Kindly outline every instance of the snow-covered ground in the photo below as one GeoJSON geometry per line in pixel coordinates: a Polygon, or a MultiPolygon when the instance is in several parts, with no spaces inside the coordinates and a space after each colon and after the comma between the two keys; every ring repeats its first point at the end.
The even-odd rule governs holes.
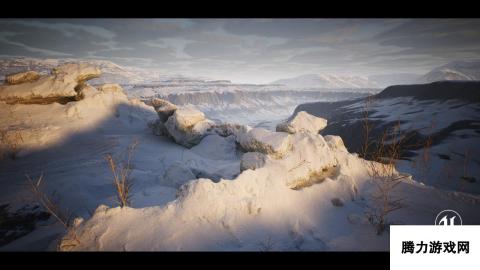
{"type": "MultiPolygon", "coordinates": [[[[357,129],[362,132],[365,109],[369,111],[368,118],[371,128],[370,139],[377,139],[386,128],[398,125],[398,134],[406,136],[412,140],[403,144],[409,148],[407,158],[398,162],[398,168],[402,171],[412,174],[415,180],[446,190],[469,192],[480,194],[480,160],[477,154],[480,150],[480,103],[467,99],[460,92],[457,99],[445,99],[439,94],[437,99],[418,99],[413,96],[401,96],[381,98],[374,98],[369,101],[359,100],[338,105],[330,104],[335,110],[330,110],[329,125],[322,133],[340,135],[346,140],[346,144],[352,152],[361,152],[363,134],[356,136],[349,136],[352,129],[357,129]]],[[[321,109],[326,107],[324,103],[313,103],[299,106],[296,110],[305,110],[313,114],[326,117],[327,113],[321,109]]]]}
{"type": "Polygon", "coordinates": [[[384,122],[392,122],[401,121],[399,133],[405,133],[412,130],[416,130],[422,135],[426,137],[444,133],[446,138],[431,146],[426,146],[414,151],[416,156],[409,161],[400,161],[398,165],[400,169],[413,175],[417,180],[440,188],[471,192],[480,194],[480,160],[476,154],[480,152],[480,134],[474,130],[480,130],[480,121],[479,117],[480,103],[470,103],[462,100],[430,101],[417,101],[411,97],[400,97],[396,98],[374,101],[374,112],[369,116],[373,120],[380,120],[384,122]],[[462,128],[458,125],[459,129],[452,132],[446,132],[456,121],[473,121],[462,128]],[[472,183],[462,179],[462,176],[476,177],[476,181],[472,183]]]}
{"type": "MultiPolygon", "coordinates": [[[[209,133],[196,145],[190,148],[177,144],[167,136],[155,136],[147,125],[159,117],[154,109],[137,99],[129,98],[120,88],[111,86],[95,88],[88,86],[82,89],[82,98],[64,104],[54,103],[42,104],[0,103],[0,129],[5,132],[8,144],[1,148],[10,153],[0,161],[0,205],[8,204],[12,212],[27,204],[36,204],[26,180],[26,174],[35,179],[43,173],[43,191],[53,198],[61,209],[68,209],[76,221],[70,232],[75,232],[76,240],[53,218],[38,223],[33,231],[1,247],[0,250],[54,250],[61,244],[61,250],[327,250],[388,250],[388,230],[378,235],[366,215],[375,205],[372,198],[377,186],[371,176],[371,166],[378,166],[347,152],[340,137],[322,135],[309,131],[290,134],[255,128],[240,128],[231,134],[209,133]],[[120,158],[134,140],[139,142],[131,161],[133,187],[130,207],[118,208],[112,174],[104,157],[108,154],[120,158]],[[263,152],[264,164],[255,169],[239,170],[246,149],[263,152]]],[[[446,191],[422,184],[406,176],[394,193],[395,198],[402,198],[402,208],[388,216],[388,222],[406,224],[432,224],[437,213],[444,209],[455,209],[461,213],[465,224],[480,224],[478,212],[480,196],[456,191],[446,191]]]]}

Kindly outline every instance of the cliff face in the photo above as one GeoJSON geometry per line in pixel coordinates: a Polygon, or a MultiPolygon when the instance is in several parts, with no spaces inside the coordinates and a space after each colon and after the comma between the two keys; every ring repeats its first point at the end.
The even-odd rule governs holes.
{"type": "Polygon", "coordinates": [[[156,97],[168,100],[173,103],[179,105],[199,105],[212,106],[212,108],[216,108],[220,107],[225,108],[231,106],[241,107],[270,106],[290,106],[304,101],[327,100],[339,100],[350,99],[362,96],[366,96],[367,94],[352,91],[340,92],[318,91],[296,91],[280,90],[278,91],[229,91],[219,92],[215,91],[205,92],[191,92],[165,95],[157,94],[156,97]]]}
{"type": "Polygon", "coordinates": [[[200,109],[211,119],[223,122],[231,122],[255,126],[259,126],[274,130],[277,123],[290,116],[295,107],[300,104],[308,102],[321,101],[333,101],[357,98],[366,96],[366,93],[350,92],[306,91],[282,90],[272,91],[222,91],[192,92],[173,94],[157,94],[156,97],[165,99],[177,105],[186,106],[194,106],[200,109]]]}

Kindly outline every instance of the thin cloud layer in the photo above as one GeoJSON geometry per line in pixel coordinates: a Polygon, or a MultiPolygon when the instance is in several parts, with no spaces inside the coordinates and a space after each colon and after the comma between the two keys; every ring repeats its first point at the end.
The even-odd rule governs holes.
{"type": "Polygon", "coordinates": [[[330,73],[346,75],[368,75],[406,72],[411,73],[424,73],[437,66],[456,60],[480,59],[480,19],[474,19],[1,19],[0,24],[0,55],[4,57],[19,56],[49,58],[94,58],[111,60],[119,64],[158,69],[165,72],[232,80],[237,82],[266,83],[280,78],[312,73],[330,73]]]}

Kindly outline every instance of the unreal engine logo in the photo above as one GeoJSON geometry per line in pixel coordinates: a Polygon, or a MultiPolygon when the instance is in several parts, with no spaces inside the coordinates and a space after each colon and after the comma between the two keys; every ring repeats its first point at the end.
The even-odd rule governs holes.
{"type": "Polygon", "coordinates": [[[435,225],[445,226],[462,225],[463,225],[462,219],[459,213],[453,210],[443,210],[437,214],[435,221],[435,225]]]}
{"type": "Polygon", "coordinates": [[[478,259],[480,256],[480,225],[464,225],[462,218],[458,212],[454,210],[448,209],[439,212],[435,217],[434,224],[430,225],[394,225],[390,226],[390,268],[394,270],[417,269],[433,269],[437,270],[458,269],[478,269],[478,259]]]}

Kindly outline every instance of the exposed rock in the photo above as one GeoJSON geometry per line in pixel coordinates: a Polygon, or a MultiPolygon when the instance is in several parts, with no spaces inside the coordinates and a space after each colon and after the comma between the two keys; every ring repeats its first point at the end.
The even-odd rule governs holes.
{"type": "Polygon", "coordinates": [[[280,123],[276,128],[276,131],[282,132],[286,132],[292,134],[299,132],[304,132],[317,133],[323,129],[327,126],[327,120],[322,118],[311,115],[304,111],[300,111],[294,118],[284,123],[280,123]]]}
{"type": "Polygon", "coordinates": [[[250,169],[253,170],[260,168],[264,166],[266,160],[266,156],[264,154],[256,152],[247,152],[242,156],[240,166],[240,170],[242,171],[250,169]]]}
{"type": "Polygon", "coordinates": [[[22,72],[9,75],[6,76],[5,81],[8,84],[13,85],[28,82],[32,82],[37,80],[40,78],[40,74],[38,72],[34,71],[28,71],[26,72],[22,72]]]}
{"type": "Polygon", "coordinates": [[[176,123],[176,127],[181,130],[186,131],[188,130],[200,121],[205,120],[205,117],[204,113],[198,110],[191,108],[186,107],[188,108],[181,108],[176,110],[173,115],[175,119],[176,123]]]}
{"type": "Polygon", "coordinates": [[[334,198],[330,200],[332,201],[331,202],[333,206],[340,207],[344,206],[344,205],[343,201],[339,198],[334,198]]]}
{"type": "Polygon", "coordinates": [[[99,92],[97,90],[97,89],[89,85],[84,85],[78,93],[77,97],[78,99],[82,99],[93,96],[94,95],[99,92]]]}
{"type": "Polygon", "coordinates": [[[167,131],[165,126],[163,122],[158,119],[156,120],[148,123],[149,128],[151,128],[154,135],[159,136],[161,136],[168,135],[168,131],[167,131]]]}
{"type": "Polygon", "coordinates": [[[206,119],[203,113],[197,110],[190,108],[182,108],[176,110],[168,119],[165,123],[165,126],[168,133],[177,143],[189,148],[190,148],[199,143],[207,133],[208,130],[212,127],[214,123],[210,120],[206,119]]]}
{"type": "Polygon", "coordinates": [[[217,124],[211,127],[212,132],[216,133],[221,136],[223,137],[227,137],[232,135],[236,137],[237,138],[248,132],[251,128],[251,127],[243,125],[226,123],[221,123],[223,124],[217,124]]]}
{"type": "Polygon", "coordinates": [[[68,63],[55,67],[52,72],[58,81],[59,80],[66,82],[74,81],[73,82],[81,83],[98,77],[101,75],[101,71],[99,67],[85,63],[68,63]]]}
{"type": "Polygon", "coordinates": [[[292,180],[288,181],[288,185],[291,189],[298,190],[317,184],[319,184],[325,181],[325,179],[330,178],[336,178],[334,177],[338,174],[337,172],[337,168],[334,166],[330,166],[328,167],[322,168],[321,170],[311,171],[306,175],[295,179],[290,179],[292,180]]]}
{"type": "Polygon", "coordinates": [[[151,103],[157,113],[159,117],[160,121],[164,122],[167,121],[170,116],[177,110],[177,106],[169,102],[169,101],[157,98],[152,98],[151,103]]]}
{"type": "Polygon", "coordinates": [[[100,91],[108,93],[123,93],[123,88],[118,84],[104,84],[100,86],[97,89],[100,91]]]}
{"type": "Polygon", "coordinates": [[[53,75],[41,77],[34,81],[29,81],[17,84],[0,86],[0,100],[4,100],[10,103],[24,103],[29,100],[36,100],[41,104],[43,99],[70,98],[74,99],[77,95],[79,91],[85,87],[85,81],[99,76],[101,72],[99,68],[83,63],[79,64],[71,63],[69,64],[62,65],[54,69],[53,75]]]}
{"type": "Polygon", "coordinates": [[[339,150],[343,152],[348,152],[345,146],[341,137],[340,136],[330,135],[325,135],[324,138],[328,145],[332,150],[339,150]]]}
{"type": "Polygon", "coordinates": [[[282,132],[272,132],[266,129],[262,128],[254,128],[243,134],[238,134],[237,139],[243,149],[250,152],[259,152],[265,154],[270,155],[275,158],[281,158],[292,148],[291,137],[288,133],[282,132]]]}

